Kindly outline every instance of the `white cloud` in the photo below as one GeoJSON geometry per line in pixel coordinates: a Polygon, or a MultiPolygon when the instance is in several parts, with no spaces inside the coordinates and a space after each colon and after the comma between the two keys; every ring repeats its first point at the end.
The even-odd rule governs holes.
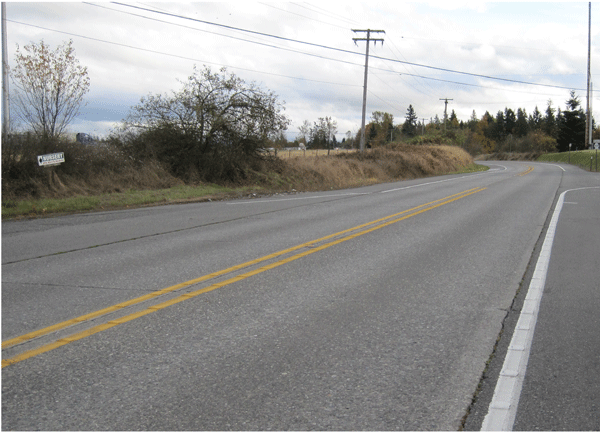
{"type": "MultiPolygon", "coordinates": [[[[88,67],[92,86],[88,104],[77,124],[89,128],[91,133],[107,133],[109,125],[123,118],[128,109],[148,93],[164,93],[179,88],[178,80],[190,76],[194,64],[207,64],[215,71],[223,65],[246,81],[255,81],[285,99],[292,132],[306,119],[313,123],[320,117],[333,117],[338,123],[339,139],[349,130],[359,130],[361,116],[365,42],[353,43],[352,38],[361,37],[350,29],[383,29],[384,44],[371,45],[367,115],[377,110],[391,112],[398,124],[402,122],[411,103],[419,117],[428,119],[443,114],[444,105],[440,98],[453,98],[448,110],[455,109],[460,119],[468,120],[473,110],[480,116],[487,110],[492,114],[505,107],[533,109],[537,104],[541,111],[551,97],[556,106],[563,106],[569,90],[503,82],[401,63],[406,62],[471,73],[576,88],[585,88],[587,64],[587,3],[495,3],[442,1],[425,3],[386,2],[382,3],[349,2],[329,4],[275,2],[266,4],[252,2],[152,3],[155,9],[213,23],[291,39],[286,40],[153,13],[110,3],[100,3],[96,6],[82,3],[7,3],[9,35],[9,58],[14,59],[14,46],[42,39],[55,46],[72,37],[79,60],[88,67]],[[336,48],[330,49],[290,41],[295,40],[336,48]]],[[[594,29],[600,29],[597,14],[592,14],[594,29]]],[[[599,49],[593,44],[594,59],[599,49]]],[[[145,8],[140,2],[130,4],[145,8]]]]}

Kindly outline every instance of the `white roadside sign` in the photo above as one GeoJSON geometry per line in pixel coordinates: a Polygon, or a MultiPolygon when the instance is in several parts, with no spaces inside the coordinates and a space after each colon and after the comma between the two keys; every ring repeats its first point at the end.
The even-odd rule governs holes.
{"type": "Polygon", "coordinates": [[[56,164],[64,163],[65,161],[63,152],[59,152],[61,153],[55,153],[43,155],[39,155],[37,156],[38,160],[38,165],[41,166],[58,165],[56,164]]]}

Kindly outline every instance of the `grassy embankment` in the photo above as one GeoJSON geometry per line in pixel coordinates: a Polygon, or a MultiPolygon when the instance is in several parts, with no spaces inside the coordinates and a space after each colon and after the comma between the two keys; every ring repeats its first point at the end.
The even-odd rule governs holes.
{"type": "Polygon", "coordinates": [[[594,150],[585,150],[581,151],[566,152],[560,153],[550,153],[542,155],[536,160],[546,162],[554,162],[569,163],[578,166],[587,171],[597,172],[600,168],[598,165],[598,151],[594,150]]]}
{"type": "Polygon", "coordinates": [[[496,153],[483,155],[479,155],[475,160],[504,160],[527,161],[566,163],[578,166],[583,169],[588,171],[597,172],[600,168],[598,158],[598,152],[595,150],[584,150],[582,151],[562,152],[563,153],[542,153],[538,152],[520,153],[496,153]]]}
{"type": "Polygon", "coordinates": [[[392,147],[369,150],[363,153],[343,151],[327,153],[326,149],[315,152],[299,152],[293,155],[289,152],[278,153],[279,162],[273,170],[248,172],[246,183],[238,185],[218,185],[210,184],[186,185],[176,179],[163,177],[169,175],[161,171],[162,182],[172,186],[164,188],[154,186],[129,188],[111,185],[110,192],[103,192],[103,188],[92,188],[89,180],[84,184],[76,178],[64,176],[60,179],[55,173],[48,175],[46,184],[41,184],[35,198],[5,192],[11,189],[3,187],[2,208],[2,218],[35,217],[55,214],[107,210],[176,203],[229,199],[281,193],[338,189],[363,186],[379,183],[453,173],[481,171],[488,168],[474,164],[472,157],[458,146],[418,146],[396,145],[392,147]]]}

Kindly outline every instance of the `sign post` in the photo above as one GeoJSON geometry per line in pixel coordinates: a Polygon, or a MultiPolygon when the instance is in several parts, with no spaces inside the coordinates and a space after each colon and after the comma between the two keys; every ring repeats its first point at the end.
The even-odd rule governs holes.
{"type": "Polygon", "coordinates": [[[39,166],[52,166],[60,164],[65,162],[64,153],[60,152],[61,153],[55,153],[43,155],[38,155],[37,157],[39,166]]]}

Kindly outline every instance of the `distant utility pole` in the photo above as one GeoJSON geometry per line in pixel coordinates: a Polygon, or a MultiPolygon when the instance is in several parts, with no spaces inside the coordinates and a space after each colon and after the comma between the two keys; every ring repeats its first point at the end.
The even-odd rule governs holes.
{"type": "Polygon", "coordinates": [[[444,119],[444,131],[446,131],[447,115],[447,109],[448,101],[452,101],[453,99],[444,98],[440,98],[440,100],[444,100],[445,102],[444,119]]]}
{"type": "Polygon", "coordinates": [[[590,92],[591,88],[591,58],[590,54],[591,50],[591,1],[589,4],[589,13],[588,46],[588,58],[587,81],[587,97],[586,118],[585,147],[592,148],[592,115],[590,107],[590,102],[591,96],[590,92]]]}
{"type": "Polygon", "coordinates": [[[369,45],[372,40],[375,44],[379,40],[383,45],[384,39],[371,39],[371,33],[385,33],[385,30],[357,30],[353,29],[352,31],[356,33],[359,32],[366,32],[367,36],[366,38],[352,38],[356,45],[358,41],[366,41],[366,57],[365,61],[364,84],[363,95],[362,118],[361,134],[360,147],[360,151],[363,152],[364,150],[366,138],[365,133],[366,101],[367,93],[368,61],[369,55],[369,45]]]}
{"type": "Polygon", "coordinates": [[[10,118],[9,114],[8,73],[7,46],[6,21],[6,2],[1,2],[2,49],[2,134],[9,134],[10,118]]]}

